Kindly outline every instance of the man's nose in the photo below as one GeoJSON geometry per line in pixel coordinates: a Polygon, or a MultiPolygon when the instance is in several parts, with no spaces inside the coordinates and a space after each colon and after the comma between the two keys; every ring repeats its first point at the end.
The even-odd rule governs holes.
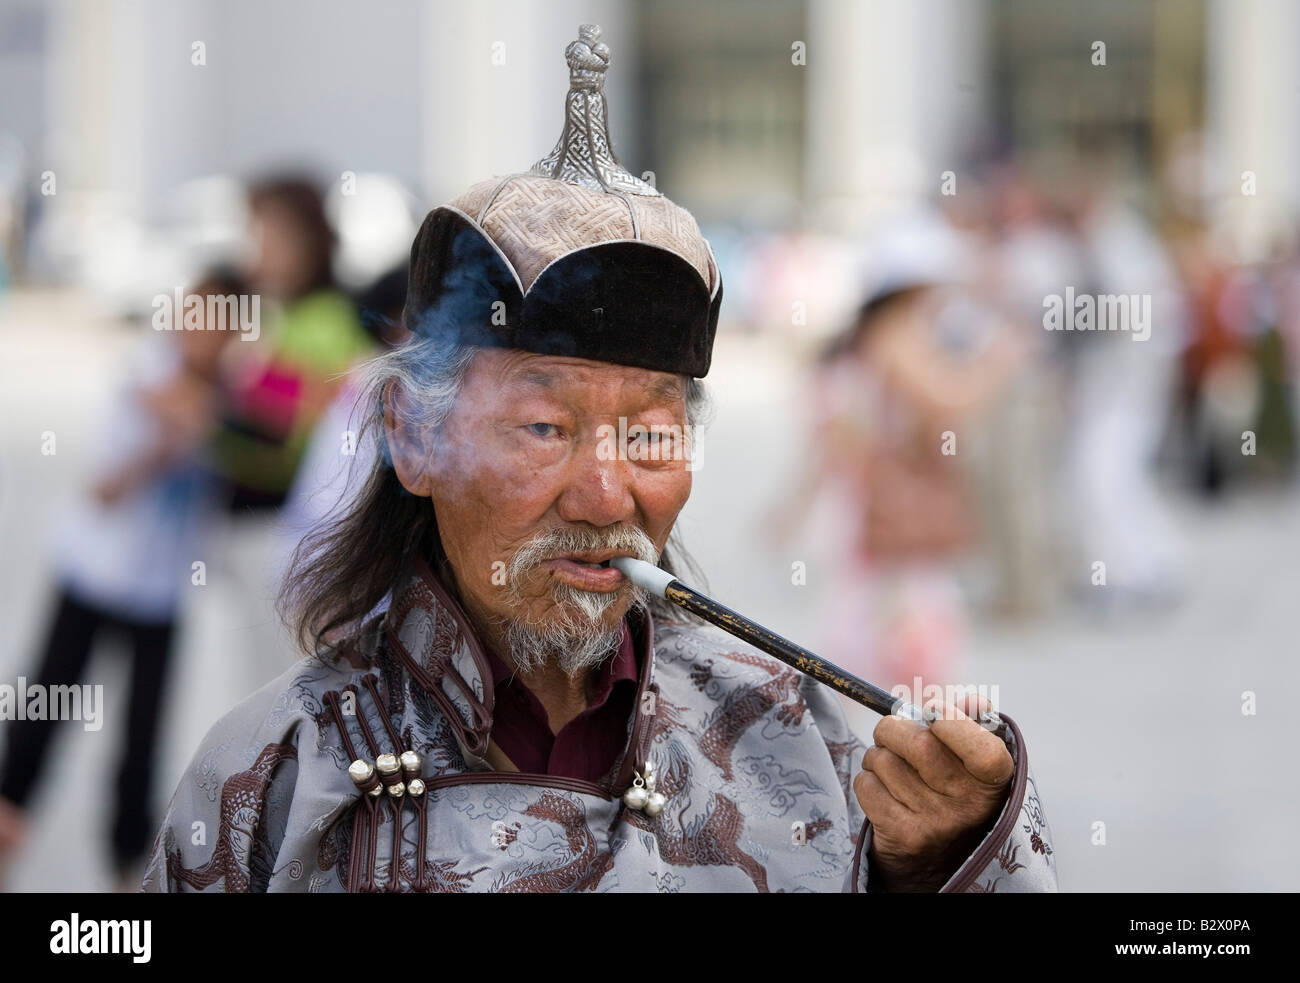
{"type": "Polygon", "coordinates": [[[633,490],[633,477],[628,462],[620,460],[601,460],[594,454],[574,464],[573,476],[558,500],[558,512],[565,521],[576,523],[585,522],[599,527],[636,520],[637,508],[633,490]]]}

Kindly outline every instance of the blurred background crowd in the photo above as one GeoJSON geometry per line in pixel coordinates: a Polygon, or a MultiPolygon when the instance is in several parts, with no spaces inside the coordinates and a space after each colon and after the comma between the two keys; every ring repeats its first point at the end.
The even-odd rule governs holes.
{"type": "MultiPolygon", "coordinates": [[[[1010,0],[681,0],[351,4],[340,0],[0,0],[0,657],[0,682],[103,682],[105,729],[0,721],[0,861],[14,890],[109,889],[130,883],[181,768],[212,721],[298,655],[273,606],[279,578],[296,543],[337,502],[358,458],[349,368],[401,341],[406,252],[423,213],[487,174],[524,170],[554,144],[568,82],[561,53],[581,22],[599,23],[614,55],[606,87],[616,153],[699,219],[724,275],[726,294],[709,385],[716,406],[681,531],[716,596],[876,683],[986,685],[1028,736],[1068,890],[1284,889],[1300,855],[1290,833],[1298,803],[1281,695],[1296,687],[1294,601],[1300,576],[1295,383],[1300,360],[1300,4],[1262,0],[1118,0],[1077,5],[1010,0]],[[1150,331],[1046,331],[1052,297],[1130,297],[1150,331]],[[203,311],[183,330],[160,330],[159,312],[175,295],[258,298],[256,330],[203,330],[203,311]]],[[[847,707],[865,737],[874,719],[847,707]]]]}

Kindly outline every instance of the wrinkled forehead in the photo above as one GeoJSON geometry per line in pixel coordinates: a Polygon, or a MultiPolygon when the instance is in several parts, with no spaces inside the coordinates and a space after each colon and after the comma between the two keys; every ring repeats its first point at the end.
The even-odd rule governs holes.
{"type": "Polygon", "coordinates": [[[476,354],[471,371],[479,383],[516,394],[533,393],[577,400],[589,399],[602,402],[621,397],[668,404],[684,402],[686,393],[685,380],[678,374],[588,359],[538,354],[514,349],[484,348],[476,354]]]}

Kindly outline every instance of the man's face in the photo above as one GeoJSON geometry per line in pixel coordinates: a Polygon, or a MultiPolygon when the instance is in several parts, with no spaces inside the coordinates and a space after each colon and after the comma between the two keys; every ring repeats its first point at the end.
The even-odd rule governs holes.
{"type": "Polygon", "coordinates": [[[617,437],[641,425],[650,430],[686,426],[683,380],[672,374],[574,358],[545,356],[504,349],[483,349],[474,358],[452,410],[431,445],[426,473],[442,539],[464,605],[481,627],[506,622],[543,630],[584,617],[608,630],[615,629],[633,602],[633,587],[616,569],[590,567],[615,555],[636,555],[635,530],[640,530],[659,554],[691,490],[691,473],[683,454],[647,454],[655,438],[629,439],[620,447],[617,437]],[[569,544],[518,551],[541,535],[572,533],[569,544]],[[574,605],[574,590],[592,604],[574,605]]]}

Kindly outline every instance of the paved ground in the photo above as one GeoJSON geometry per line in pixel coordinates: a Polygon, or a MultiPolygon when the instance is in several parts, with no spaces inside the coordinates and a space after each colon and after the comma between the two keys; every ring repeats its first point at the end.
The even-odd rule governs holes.
{"type": "MultiPolygon", "coordinates": [[[[1295,730],[1283,700],[1300,688],[1294,616],[1300,591],[1300,503],[1294,497],[1244,498],[1214,510],[1175,500],[1174,515],[1187,543],[1188,597],[1173,609],[1107,618],[1066,610],[1024,626],[977,621],[970,664],[973,679],[997,682],[1002,706],[1022,726],[1053,830],[1063,889],[1072,890],[1285,890],[1300,866],[1300,844],[1294,835],[1298,802],[1295,730]],[[1240,713],[1244,690],[1257,693],[1257,715],[1240,713]],[[1105,823],[1105,846],[1092,845],[1096,822],[1105,823]]],[[[77,486],[95,422],[130,333],[99,321],[83,302],[68,297],[0,296],[0,611],[7,629],[0,638],[0,683],[27,671],[49,602],[44,542],[62,494],[77,486]],[[41,432],[57,432],[58,454],[40,455],[41,432]]],[[[811,568],[807,588],[790,586],[790,556],[765,546],[753,531],[758,516],[789,478],[798,450],[799,420],[788,413],[794,380],[784,362],[760,345],[723,339],[711,375],[718,411],[682,527],[716,594],[797,639],[813,639],[822,585],[811,568]]],[[[103,809],[116,754],[122,672],[112,650],[99,653],[90,675],[105,685],[107,726],[96,734],[65,726],[36,808],[41,819],[30,851],[13,869],[10,887],[21,890],[108,890],[114,885],[105,865],[103,809]]],[[[201,735],[217,716],[281,668],[248,658],[249,616],[240,617],[239,592],[213,579],[183,639],[161,749],[160,808],[201,735]]]]}

